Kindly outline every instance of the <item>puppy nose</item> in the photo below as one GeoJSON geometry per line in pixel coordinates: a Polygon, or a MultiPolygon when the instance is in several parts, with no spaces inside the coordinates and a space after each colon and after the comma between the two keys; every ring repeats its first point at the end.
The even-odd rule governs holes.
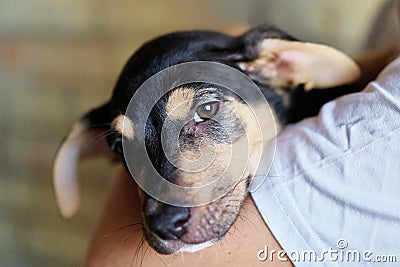
{"type": "Polygon", "coordinates": [[[190,214],[188,208],[182,207],[178,207],[166,205],[156,214],[148,215],[148,225],[150,230],[154,233],[158,235],[161,239],[168,240],[175,240],[181,238],[186,231],[189,223],[190,214]]]}

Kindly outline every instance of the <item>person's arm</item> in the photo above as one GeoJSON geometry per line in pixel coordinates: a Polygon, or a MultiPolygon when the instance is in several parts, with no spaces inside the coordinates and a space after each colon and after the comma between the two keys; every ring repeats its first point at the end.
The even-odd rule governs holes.
{"type": "Polygon", "coordinates": [[[289,261],[280,261],[277,257],[277,253],[281,248],[264,222],[250,197],[247,200],[238,219],[223,239],[212,246],[195,253],[180,253],[173,255],[159,255],[143,239],[141,227],[141,216],[140,203],[136,185],[124,169],[119,167],[112,180],[108,195],[89,246],[87,261],[87,266],[188,266],[192,267],[201,266],[270,266],[292,266],[289,261]],[[258,259],[257,254],[259,250],[265,249],[267,245],[269,252],[275,250],[273,261],[262,262],[258,259]]]}

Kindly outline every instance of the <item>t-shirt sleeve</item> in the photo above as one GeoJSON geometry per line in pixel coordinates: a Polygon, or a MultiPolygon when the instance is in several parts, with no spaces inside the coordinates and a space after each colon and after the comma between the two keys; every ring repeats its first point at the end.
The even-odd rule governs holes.
{"type": "Polygon", "coordinates": [[[263,218],[280,244],[296,266],[318,266],[325,265],[342,266],[345,261],[352,266],[379,265],[383,255],[396,255],[400,262],[400,58],[385,68],[383,72],[361,92],[341,97],[324,105],[318,116],[304,120],[285,129],[276,139],[276,151],[272,166],[264,182],[251,194],[263,218]],[[309,255],[303,251],[314,251],[316,259],[307,260],[309,255]],[[327,252],[329,249],[337,251],[332,258],[327,252]],[[348,259],[348,254],[355,255],[355,261],[348,259]],[[302,257],[302,253],[306,254],[306,261],[302,257]]]}

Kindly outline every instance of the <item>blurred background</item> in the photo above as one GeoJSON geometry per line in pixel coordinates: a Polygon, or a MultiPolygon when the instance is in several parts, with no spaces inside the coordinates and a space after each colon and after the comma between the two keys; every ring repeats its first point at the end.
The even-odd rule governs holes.
{"type": "Polygon", "coordinates": [[[62,220],[57,211],[52,185],[51,170],[53,157],[58,145],[75,120],[84,112],[106,100],[110,95],[115,81],[124,63],[137,47],[147,40],[161,34],[177,30],[200,29],[210,29],[236,32],[251,24],[272,23],[302,40],[316,41],[334,46],[356,56],[363,48],[374,19],[386,1],[382,0],[295,0],[216,0],[130,0],[42,0],[30,1],[0,0],[0,266],[82,266],[94,223],[105,194],[107,182],[113,168],[105,161],[98,160],[81,164],[80,169],[82,201],[82,210],[71,220],[62,220]]]}

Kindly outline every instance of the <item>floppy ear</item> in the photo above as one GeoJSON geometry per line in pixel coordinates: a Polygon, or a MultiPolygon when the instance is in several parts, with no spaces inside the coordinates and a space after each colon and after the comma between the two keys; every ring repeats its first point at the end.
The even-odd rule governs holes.
{"type": "Polygon", "coordinates": [[[265,38],[255,44],[256,56],[250,61],[239,63],[239,67],[249,75],[253,79],[263,84],[267,84],[279,88],[293,88],[303,84],[305,90],[329,88],[351,83],[357,80],[360,75],[360,70],[356,63],[345,54],[331,47],[319,44],[309,43],[290,40],[276,39],[276,36],[271,38],[265,38]]]}
{"type": "Polygon", "coordinates": [[[72,216],[77,210],[79,206],[79,191],[76,171],[79,160],[83,158],[105,156],[109,157],[113,156],[104,136],[110,128],[110,120],[109,103],[98,108],[94,109],[83,116],[81,120],[73,126],[72,130],[68,134],[60,146],[56,155],[53,168],[53,179],[56,197],[59,209],[62,216],[68,218],[72,216]]]}

